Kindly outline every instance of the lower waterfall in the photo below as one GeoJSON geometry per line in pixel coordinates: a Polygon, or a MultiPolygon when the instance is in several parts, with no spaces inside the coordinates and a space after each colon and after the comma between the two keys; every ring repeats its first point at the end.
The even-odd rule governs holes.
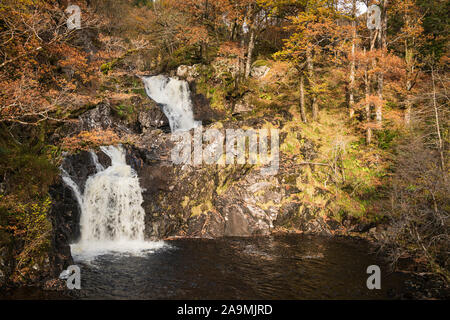
{"type": "Polygon", "coordinates": [[[120,146],[105,146],[100,148],[111,160],[111,166],[105,169],[99,162],[95,153],[91,151],[91,158],[98,172],[87,179],[83,194],[81,194],[79,188],[67,173],[63,169],[63,180],[73,191],[81,210],[80,226],[81,238],[79,242],[71,245],[72,253],[75,257],[79,255],[84,256],[98,255],[108,252],[140,252],[144,250],[160,248],[163,242],[149,242],[144,240],[145,219],[145,213],[142,207],[143,200],[142,193],[137,174],[126,162],[124,149],[120,146]]]}

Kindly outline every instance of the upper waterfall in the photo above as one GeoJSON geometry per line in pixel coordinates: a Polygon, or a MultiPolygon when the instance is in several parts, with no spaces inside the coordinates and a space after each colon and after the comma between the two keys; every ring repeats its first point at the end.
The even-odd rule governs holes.
{"type": "Polygon", "coordinates": [[[169,121],[172,132],[183,131],[187,131],[198,126],[199,122],[194,120],[192,104],[188,82],[174,78],[170,78],[163,75],[157,75],[159,76],[143,77],[141,78],[144,83],[147,95],[154,101],[162,106],[162,110],[168,119],[169,121]]]}
{"type": "Polygon", "coordinates": [[[102,146],[100,150],[111,159],[111,166],[105,169],[99,162],[96,154],[91,152],[91,158],[96,168],[97,173],[89,177],[86,182],[83,195],[81,194],[79,188],[67,173],[63,170],[63,180],[73,191],[79,204],[81,215],[80,221],[81,237],[80,241],[72,246],[72,253],[76,255],[97,254],[107,251],[133,251],[145,249],[152,249],[161,245],[161,243],[144,242],[145,214],[142,205],[143,201],[142,192],[137,174],[126,162],[125,151],[121,146],[102,146]]]}

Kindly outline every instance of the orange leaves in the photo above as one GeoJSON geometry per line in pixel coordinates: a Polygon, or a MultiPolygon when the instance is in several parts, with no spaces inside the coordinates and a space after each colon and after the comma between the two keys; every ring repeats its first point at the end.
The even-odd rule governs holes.
{"type": "MultiPolygon", "coordinates": [[[[80,95],[80,89],[92,85],[98,76],[99,66],[103,62],[103,57],[85,49],[85,43],[80,44],[80,39],[84,36],[95,38],[95,32],[88,33],[84,30],[73,32],[68,31],[65,24],[64,8],[47,1],[22,1],[4,0],[0,5],[0,70],[0,122],[14,122],[33,125],[46,120],[64,121],[71,111],[86,104],[85,97],[80,95]]],[[[94,23],[93,16],[87,7],[83,7],[83,27],[95,24],[97,28],[101,23],[94,23]]]]}
{"type": "Polygon", "coordinates": [[[360,124],[360,128],[366,130],[370,128],[370,129],[374,130],[378,130],[382,129],[382,125],[376,122],[365,122],[360,124]]]}
{"type": "Polygon", "coordinates": [[[243,58],[243,51],[242,49],[237,43],[233,42],[226,42],[222,43],[219,49],[218,54],[219,56],[228,57],[238,57],[243,58]]]}
{"type": "Polygon", "coordinates": [[[370,96],[366,96],[366,98],[360,101],[357,105],[357,107],[361,109],[366,108],[367,105],[378,105],[383,104],[383,100],[380,99],[378,95],[368,95],[370,96]]]}
{"type": "Polygon", "coordinates": [[[184,41],[189,45],[198,45],[210,43],[213,35],[217,38],[218,33],[220,33],[220,29],[224,27],[231,29],[237,26],[241,26],[245,21],[249,27],[253,24],[252,15],[250,8],[257,5],[255,0],[237,0],[233,1],[227,0],[203,1],[191,0],[177,1],[172,0],[167,1],[168,5],[180,13],[182,17],[173,23],[179,24],[177,36],[180,40],[184,41]]]}
{"type": "Polygon", "coordinates": [[[188,45],[195,45],[209,42],[209,37],[208,32],[205,26],[192,26],[192,27],[186,30],[182,33],[184,39],[185,38],[186,40],[188,45]]]}
{"type": "Polygon", "coordinates": [[[63,139],[62,146],[63,149],[70,152],[74,152],[78,150],[87,150],[95,148],[99,146],[106,145],[110,145],[119,144],[120,140],[116,133],[108,129],[109,130],[86,131],[82,131],[77,135],[73,137],[67,137],[63,139]]]}
{"type": "Polygon", "coordinates": [[[61,58],[58,60],[58,64],[63,67],[67,67],[68,66],[81,69],[87,67],[87,59],[86,55],[76,48],[71,46],[66,43],[63,43],[59,45],[52,48],[53,53],[57,54],[61,58]]]}

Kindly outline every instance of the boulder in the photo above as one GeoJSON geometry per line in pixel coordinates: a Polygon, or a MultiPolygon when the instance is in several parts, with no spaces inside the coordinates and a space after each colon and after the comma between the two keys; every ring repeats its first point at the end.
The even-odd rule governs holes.
{"type": "Polygon", "coordinates": [[[271,69],[269,67],[265,66],[256,66],[258,67],[253,67],[251,70],[251,76],[257,79],[260,79],[266,76],[271,69]]]}
{"type": "Polygon", "coordinates": [[[80,122],[81,126],[81,131],[104,130],[109,129],[113,127],[113,122],[111,114],[111,109],[108,103],[102,103],[93,109],[86,112],[79,117],[80,122]]]}
{"type": "Polygon", "coordinates": [[[145,134],[152,130],[157,129],[169,130],[170,132],[170,127],[169,122],[167,118],[160,108],[155,106],[145,110],[140,111],[138,115],[138,122],[142,133],[145,134]]]}
{"type": "Polygon", "coordinates": [[[190,82],[194,81],[200,74],[199,70],[200,66],[199,64],[195,64],[197,65],[189,66],[185,65],[181,65],[177,68],[176,75],[180,78],[186,80],[190,82]]]}

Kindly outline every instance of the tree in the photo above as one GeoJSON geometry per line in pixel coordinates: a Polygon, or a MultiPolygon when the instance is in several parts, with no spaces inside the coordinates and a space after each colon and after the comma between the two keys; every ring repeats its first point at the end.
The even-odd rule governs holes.
{"type": "Polygon", "coordinates": [[[356,24],[357,24],[356,18],[357,6],[357,0],[352,0],[352,10],[351,14],[352,20],[352,35],[351,58],[350,68],[349,81],[349,117],[353,119],[355,112],[355,82],[356,62],[356,58],[355,54],[356,52],[357,32],[357,28],[356,24]]]}
{"type": "MultiPolygon", "coordinates": [[[[44,121],[64,121],[63,115],[68,115],[65,111],[82,98],[73,91],[79,86],[87,84],[92,80],[92,74],[96,67],[96,63],[88,63],[87,54],[71,43],[76,41],[77,34],[80,30],[67,30],[65,8],[60,8],[45,1],[15,1],[5,0],[0,5],[0,41],[2,45],[0,49],[0,85],[4,91],[0,98],[0,122],[11,123],[17,123],[23,125],[36,125],[44,121]]],[[[83,28],[88,28],[96,23],[87,10],[83,24],[83,28]]]]}
{"type": "Polygon", "coordinates": [[[397,33],[394,42],[399,41],[400,43],[399,49],[403,51],[405,72],[404,87],[404,91],[403,95],[405,100],[405,122],[409,127],[411,120],[411,114],[414,101],[414,93],[421,70],[421,65],[419,53],[419,48],[423,45],[424,41],[422,22],[422,15],[414,0],[406,0],[404,1],[393,1],[392,4],[393,15],[399,18],[402,23],[401,29],[397,33]]]}
{"type": "MultiPolygon", "coordinates": [[[[381,4],[381,25],[378,31],[378,46],[381,53],[381,60],[387,53],[387,42],[388,20],[388,12],[389,0],[382,0],[381,4]]],[[[377,87],[378,99],[376,105],[376,121],[380,127],[382,123],[384,99],[383,95],[384,83],[384,75],[383,68],[380,69],[377,75],[378,89],[377,87]]]]}
{"type": "Polygon", "coordinates": [[[292,62],[302,75],[300,77],[307,76],[309,88],[308,88],[312,111],[313,121],[318,120],[319,107],[318,102],[318,98],[320,94],[324,89],[324,84],[320,83],[320,78],[315,64],[324,64],[333,60],[333,56],[337,56],[336,51],[340,49],[340,42],[346,29],[337,28],[337,22],[340,15],[335,6],[327,1],[321,0],[311,0],[305,2],[304,11],[298,12],[296,16],[289,17],[291,24],[286,27],[291,33],[290,37],[286,39],[284,47],[282,51],[278,52],[276,56],[286,58],[292,62]]]}

